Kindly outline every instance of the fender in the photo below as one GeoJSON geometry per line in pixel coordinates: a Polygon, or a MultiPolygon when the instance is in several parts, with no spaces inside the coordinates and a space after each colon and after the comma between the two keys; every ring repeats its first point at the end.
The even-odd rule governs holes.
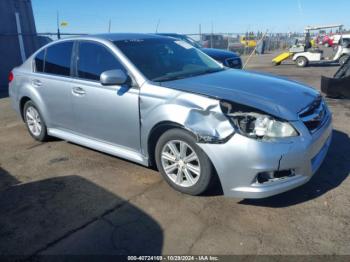
{"type": "Polygon", "coordinates": [[[18,93],[20,93],[22,97],[19,97],[19,105],[24,97],[28,97],[37,107],[37,108],[44,119],[46,124],[49,128],[50,124],[49,119],[50,121],[50,119],[47,114],[48,110],[46,105],[39,93],[37,89],[30,84],[30,83],[27,82],[23,85],[19,86],[20,90],[18,93]]]}
{"type": "Polygon", "coordinates": [[[140,97],[140,115],[141,137],[141,147],[145,155],[148,155],[148,141],[150,134],[154,127],[163,122],[170,122],[180,126],[194,134],[198,143],[222,143],[228,138],[232,136],[235,131],[232,125],[226,116],[222,113],[219,100],[189,93],[180,92],[176,90],[151,85],[147,85],[147,87],[141,88],[140,97]]]}

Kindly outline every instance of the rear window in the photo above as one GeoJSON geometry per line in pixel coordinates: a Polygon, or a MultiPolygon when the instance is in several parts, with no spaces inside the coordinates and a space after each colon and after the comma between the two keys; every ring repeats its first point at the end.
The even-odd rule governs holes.
{"type": "Polygon", "coordinates": [[[35,58],[35,72],[44,72],[44,63],[45,53],[46,49],[42,50],[35,58]]]}
{"type": "Polygon", "coordinates": [[[44,71],[46,73],[63,76],[70,76],[71,60],[73,46],[73,42],[62,42],[64,43],[59,43],[51,46],[47,48],[45,60],[44,71]]]}

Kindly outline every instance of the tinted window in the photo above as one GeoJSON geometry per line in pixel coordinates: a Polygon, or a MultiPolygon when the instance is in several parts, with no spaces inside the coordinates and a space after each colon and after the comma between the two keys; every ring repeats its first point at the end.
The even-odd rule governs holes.
{"type": "Polygon", "coordinates": [[[128,40],[123,40],[114,42],[115,44],[144,75],[149,79],[153,81],[168,81],[176,79],[191,77],[198,75],[213,73],[224,69],[213,60],[196,48],[185,42],[168,38],[146,38],[148,39],[128,40]]]}
{"type": "Polygon", "coordinates": [[[46,55],[44,70],[47,73],[58,75],[67,76],[71,75],[70,74],[70,69],[72,50],[73,46],[73,42],[62,42],[64,43],[59,43],[54,45],[47,48],[46,55]]]}
{"type": "Polygon", "coordinates": [[[79,57],[77,65],[78,77],[80,78],[99,81],[101,73],[109,70],[118,69],[125,71],[120,63],[112,53],[108,49],[101,45],[89,42],[81,42],[79,45],[79,57]]]}
{"type": "Polygon", "coordinates": [[[43,72],[44,70],[44,63],[45,53],[45,49],[41,51],[35,58],[35,72],[43,72]]]}

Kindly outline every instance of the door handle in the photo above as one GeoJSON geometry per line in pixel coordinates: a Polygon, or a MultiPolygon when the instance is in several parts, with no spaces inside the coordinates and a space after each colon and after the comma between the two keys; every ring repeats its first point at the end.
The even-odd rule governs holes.
{"type": "Polygon", "coordinates": [[[38,87],[42,86],[42,82],[40,80],[36,79],[35,78],[32,82],[32,85],[36,87],[38,87]]]}
{"type": "Polygon", "coordinates": [[[74,87],[72,90],[73,93],[77,95],[80,95],[81,96],[86,94],[85,90],[83,88],[79,87],[74,87]]]}

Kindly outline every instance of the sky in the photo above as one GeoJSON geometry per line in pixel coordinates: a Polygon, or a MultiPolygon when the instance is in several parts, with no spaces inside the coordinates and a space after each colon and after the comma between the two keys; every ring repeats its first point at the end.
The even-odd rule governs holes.
{"type": "Polygon", "coordinates": [[[349,13],[350,7],[350,0],[337,0],[333,1],[325,0],[228,0],[56,0],[32,0],[33,9],[36,22],[37,31],[41,33],[48,32],[57,32],[56,13],[59,12],[60,21],[68,22],[68,26],[61,28],[61,32],[74,33],[103,33],[108,32],[109,20],[111,20],[111,32],[133,32],[150,33],[155,32],[158,24],[158,32],[172,32],[189,34],[199,32],[199,25],[201,25],[202,33],[210,33],[212,29],[217,33],[242,33],[247,31],[292,32],[302,32],[306,25],[343,24],[350,29],[349,13]]]}

